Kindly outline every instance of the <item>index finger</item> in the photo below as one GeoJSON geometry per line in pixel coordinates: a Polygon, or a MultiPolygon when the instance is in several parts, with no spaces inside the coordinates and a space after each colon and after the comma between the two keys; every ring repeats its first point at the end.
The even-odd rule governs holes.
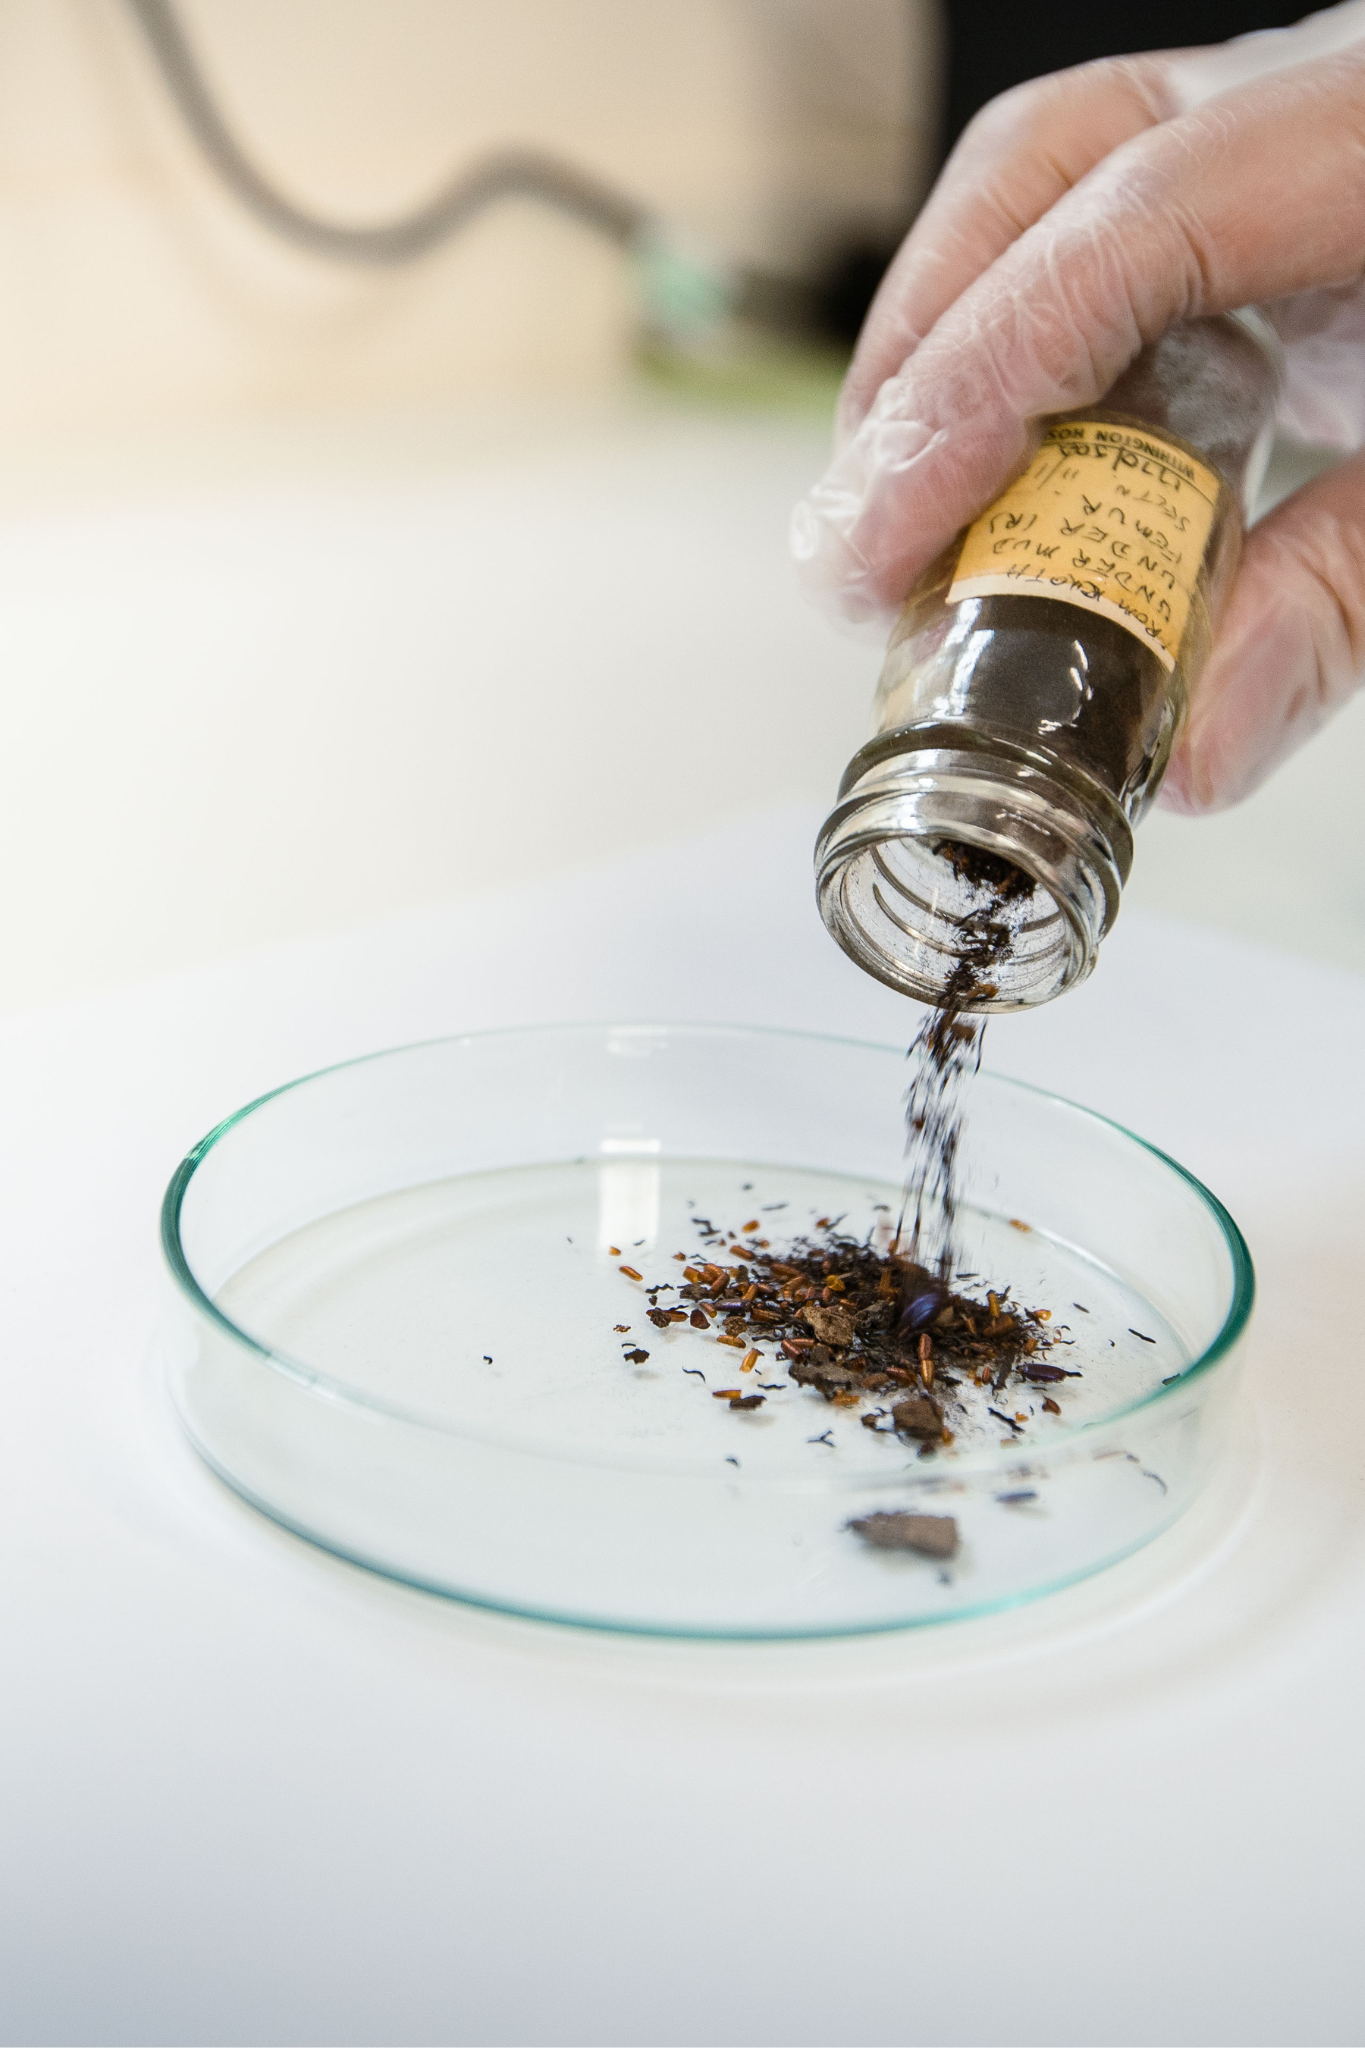
{"type": "Polygon", "coordinates": [[[996,99],[973,120],[957,144],[926,203],[884,277],[866,319],[840,396],[837,427],[844,437],[856,429],[884,381],[897,372],[958,296],[1022,234],[1115,148],[1163,120],[1174,108],[1159,58],[1107,59],[1030,82],[996,99]]]}

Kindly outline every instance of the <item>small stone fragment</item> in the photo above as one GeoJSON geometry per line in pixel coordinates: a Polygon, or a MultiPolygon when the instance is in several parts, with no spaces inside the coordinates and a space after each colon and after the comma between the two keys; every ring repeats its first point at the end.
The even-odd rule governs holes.
{"type": "Polygon", "coordinates": [[[913,1395],[893,1405],[892,1418],[897,1433],[925,1440],[938,1440],[942,1434],[942,1415],[936,1404],[926,1395],[913,1395]]]}
{"type": "Polygon", "coordinates": [[[832,1361],[828,1352],[817,1346],[815,1351],[793,1361],[789,1368],[790,1377],[799,1384],[813,1386],[828,1398],[842,1392],[864,1388],[866,1382],[862,1374],[832,1361]]]}
{"type": "Polygon", "coordinates": [[[906,1511],[881,1511],[868,1516],[851,1520],[846,1526],[871,1547],[888,1550],[906,1550],[937,1559],[951,1558],[956,1552],[960,1541],[955,1517],[919,1514],[906,1511]]]}
{"type": "Polygon", "coordinates": [[[803,1318],[821,1344],[844,1348],[853,1343],[855,1332],[853,1319],[845,1308],[807,1306],[803,1311],[803,1318]]]}

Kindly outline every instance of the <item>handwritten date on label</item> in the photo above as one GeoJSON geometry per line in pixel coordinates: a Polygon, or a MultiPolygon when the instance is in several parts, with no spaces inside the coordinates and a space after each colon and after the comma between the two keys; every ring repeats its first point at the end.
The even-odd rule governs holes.
{"type": "Polygon", "coordinates": [[[1098,421],[1054,422],[1028,469],[968,528],[947,600],[1005,594],[1049,596],[1100,613],[1126,627],[1172,669],[1178,656],[1223,486],[1215,473],[1183,450],[1144,430],[1098,421]]]}

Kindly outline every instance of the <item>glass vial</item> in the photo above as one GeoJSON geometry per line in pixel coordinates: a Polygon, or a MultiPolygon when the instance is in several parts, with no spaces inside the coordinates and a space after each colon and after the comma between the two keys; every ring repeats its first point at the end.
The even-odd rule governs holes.
{"type": "Polygon", "coordinates": [[[817,890],[824,923],[857,964],[891,986],[929,1003],[938,1001],[1002,893],[1011,906],[1011,945],[966,1009],[997,1012],[1046,1002],[1091,972],[1133,862],[1133,828],[1154,799],[1207,655],[1269,449],[1283,360],[1275,334],[1263,317],[1250,311],[1180,323],[1143,351],[1100,403],[1049,420],[1034,462],[929,568],[908,597],[892,634],[877,692],[875,735],[851,761],[816,847],[817,890]]]}

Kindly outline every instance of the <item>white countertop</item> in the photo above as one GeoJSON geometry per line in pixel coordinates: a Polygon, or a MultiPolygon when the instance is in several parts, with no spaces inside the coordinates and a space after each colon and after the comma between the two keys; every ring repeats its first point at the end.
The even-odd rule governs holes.
{"type": "Polygon", "coordinates": [[[1365,1331],[1358,1303],[1365,1168],[1365,978],[1130,909],[1089,985],[1044,1012],[991,1025],[987,1061],[1087,1100],[1175,1152],[1226,1200],[1249,1236],[1262,1284],[1234,1455],[1207,1499],[1138,1559],[1025,1611],[919,1634],[799,1645],[710,1645],[614,1639],[470,1611],[343,1565],[254,1515],[210,1475],[178,1435],[149,1353],[159,1291],[156,1204],[177,1157],[221,1115],[275,1082],[342,1056],[453,1029],[604,1015],[735,1019],[904,1041],[908,1008],[843,961],[818,926],[808,884],[814,813],[791,807],[601,867],[12,1017],[1,1023],[7,1257],[0,1269],[0,1641],[0,2037],[9,2042],[1350,2042],[1361,2038],[1358,1938],[1365,1608],[1365,1331]]]}

